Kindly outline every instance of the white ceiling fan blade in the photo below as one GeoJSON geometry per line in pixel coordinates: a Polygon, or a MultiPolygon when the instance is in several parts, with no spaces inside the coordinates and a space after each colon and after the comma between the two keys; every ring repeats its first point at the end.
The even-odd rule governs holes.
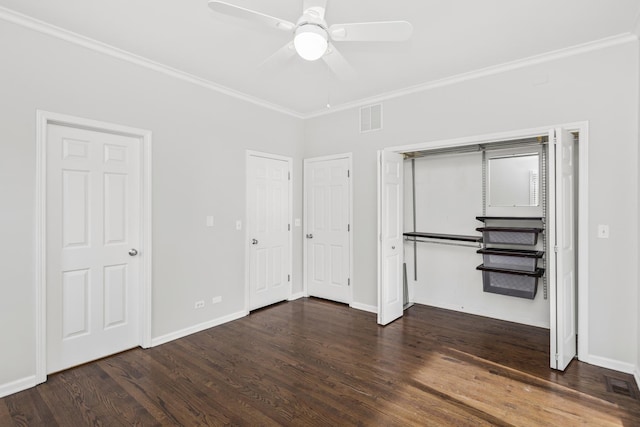
{"type": "Polygon", "coordinates": [[[322,20],[324,20],[326,8],[327,0],[303,0],[303,14],[310,15],[315,18],[322,20]]]}
{"type": "Polygon", "coordinates": [[[329,29],[329,33],[333,41],[374,41],[378,42],[393,41],[407,41],[411,36],[413,29],[412,25],[408,22],[404,21],[384,21],[382,22],[370,22],[360,23],[338,24],[332,25],[329,29]]]}
{"type": "Polygon", "coordinates": [[[339,79],[344,80],[353,80],[358,76],[355,70],[338,50],[332,45],[330,45],[328,51],[322,58],[329,68],[339,79]]]}
{"type": "Polygon", "coordinates": [[[289,42],[279,49],[273,54],[264,60],[259,66],[259,68],[269,70],[273,70],[278,68],[288,61],[296,55],[295,49],[292,42],[289,42]]]}
{"type": "Polygon", "coordinates": [[[258,23],[265,24],[270,27],[286,31],[293,31],[296,25],[288,21],[267,15],[259,12],[216,0],[210,0],[207,5],[214,11],[218,13],[258,23]]]}

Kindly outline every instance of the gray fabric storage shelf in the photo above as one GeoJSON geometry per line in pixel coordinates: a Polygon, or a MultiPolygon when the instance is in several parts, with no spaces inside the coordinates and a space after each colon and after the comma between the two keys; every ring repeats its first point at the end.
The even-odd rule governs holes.
{"type": "Polygon", "coordinates": [[[535,246],[537,243],[538,234],[542,232],[542,228],[509,227],[508,227],[494,227],[480,227],[475,229],[483,233],[483,242],[486,244],[499,244],[518,245],[535,246]]]}
{"type": "Polygon", "coordinates": [[[545,252],[533,250],[507,249],[497,248],[482,248],[476,252],[483,255],[483,265],[486,267],[517,270],[529,272],[534,272],[537,267],[537,260],[543,257],[545,252]]]}
{"type": "Polygon", "coordinates": [[[527,272],[516,270],[489,267],[481,265],[476,268],[482,271],[483,277],[483,291],[492,293],[530,299],[534,299],[536,295],[537,291],[538,278],[544,275],[544,269],[538,268],[533,272],[527,272]]]}

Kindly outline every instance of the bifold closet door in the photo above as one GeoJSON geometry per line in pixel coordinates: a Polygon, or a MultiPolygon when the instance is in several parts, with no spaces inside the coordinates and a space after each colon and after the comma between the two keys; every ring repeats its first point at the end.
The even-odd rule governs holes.
{"type": "Polygon", "coordinates": [[[380,235],[378,241],[378,324],[385,325],[402,316],[403,312],[403,181],[403,155],[396,153],[384,151],[378,151],[378,216],[380,235]]]}
{"type": "Polygon", "coordinates": [[[551,325],[550,331],[551,351],[550,363],[553,369],[564,370],[577,354],[576,295],[576,241],[574,225],[575,215],[575,182],[576,172],[574,162],[574,142],[573,135],[561,128],[550,131],[549,140],[549,185],[548,198],[549,202],[548,235],[549,246],[548,250],[549,256],[548,276],[550,285],[551,325]]]}

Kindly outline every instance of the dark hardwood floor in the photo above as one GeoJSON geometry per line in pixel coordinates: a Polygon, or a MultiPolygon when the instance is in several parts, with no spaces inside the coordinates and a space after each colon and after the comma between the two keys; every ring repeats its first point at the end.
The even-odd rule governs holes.
{"type": "Polygon", "coordinates": [[[384,425],[431,425],[474,426],[485,425],[560,426],[587,425],[640,426],[640,402],[633,397],[640,395],[631,376],[574,361],[564,374],[548,369],[549,335],[547,330],[417,305],[406,311],[403,318],[385,327],[377,327],[375,315],[318,299],[303,299],[262,309],[245,318],[147,350],[136,349],[50,376],[46,384],[0,399],[0,426],[23,425],[67,426],[194,425],[384,425]],[[608,388],[624,392],[625,381],[631,384],[630,396],[612,392],[608,388]]]}

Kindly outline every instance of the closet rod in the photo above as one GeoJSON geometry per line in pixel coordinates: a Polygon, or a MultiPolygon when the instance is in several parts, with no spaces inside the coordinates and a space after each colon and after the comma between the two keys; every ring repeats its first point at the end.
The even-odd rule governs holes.
{"type": "Polygon", "coordinates": [[[482,245],[479,243],[471,243],[451,242],[447,241],[429,240],[421,240],[417,238],[405,237],[405,241],[417,243],[427,243],[440,245],[455,246],[465,247],[478,248],[482,248],[482,245]]]}

